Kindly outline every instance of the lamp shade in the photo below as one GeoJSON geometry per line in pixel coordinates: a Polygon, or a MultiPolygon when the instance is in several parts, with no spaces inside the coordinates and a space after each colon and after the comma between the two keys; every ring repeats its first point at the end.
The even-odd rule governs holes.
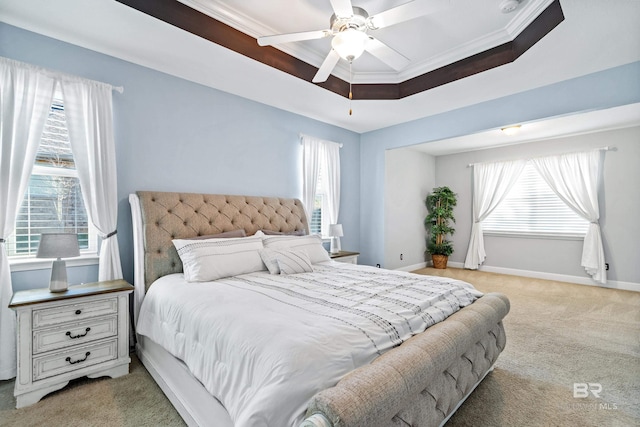
{"type": "Polygon", "coordinates": [[[364,52],[366,43],[369,39],[367,35],[362,31],[351,28],[349,28],[335,35],[332,41],[332,47],[338,54],[342,58],[348,61],[352,61],[359,57],[364,52]]]}
{"type": "Polygon", "coordinates": [[[334,237],[344,237],[342,224],[331,224],[329,227],[329,236],[334,237]]]}
{"type": "Polygon", "coordinates": [[[40,239],[36,258],[63,258],[76,257],[80,255],[79,251],[78,236],[74,233],[42,233],[40,239]]]}

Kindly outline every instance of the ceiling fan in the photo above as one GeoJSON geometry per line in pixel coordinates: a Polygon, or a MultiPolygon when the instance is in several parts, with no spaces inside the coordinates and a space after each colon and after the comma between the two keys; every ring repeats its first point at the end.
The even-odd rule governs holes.
{"type": "Polygon", "coordinates": [[[365,50],[373,55],[397,71],[401,70],[409,64],[410,60],[395,50],[371,36],[366,32],[394,25],[435,12],[443,8],[448,4],[450,0],[414,0],[371,16],[362,8],[352,6],[351,0],[330,0],[334,13],[330,19],[330,29],[275,35],[258,37],[257,41],[260,46],[264,46],[290,42],[332,37],[332,49],[318,70],[312,81],[318,83],[326,81],[333,69],[341,58],[347,61],[351,62],[360,56],[365,50]]]}

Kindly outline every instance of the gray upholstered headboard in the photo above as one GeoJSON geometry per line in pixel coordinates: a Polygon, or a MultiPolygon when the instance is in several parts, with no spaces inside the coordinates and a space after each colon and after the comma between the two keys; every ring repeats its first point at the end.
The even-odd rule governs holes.
{"type": "Polygon", "coordinates": [[[243,228],[248,236],[259,230],[286,232],[303,230],[309,232],[307,220],[302,203],[297,199],[263,197],[165,192],[139,191],[138,195],[142,216],[145,288],[149,287],[159,277],[169,274],[182,272],[182,264],[171,239],[209,235],[243,228]]]}

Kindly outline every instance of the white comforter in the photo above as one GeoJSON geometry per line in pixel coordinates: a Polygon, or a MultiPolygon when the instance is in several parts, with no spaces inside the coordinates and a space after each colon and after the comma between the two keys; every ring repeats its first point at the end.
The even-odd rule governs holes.
{"type": "Polygon", "coordinates": [[[308,401],[317,392],[335,385],[346,373],[373,360],[377,356],[469,304],[482,295],[469,284],[455,280],[331,262],[314,266],[314,272],[290,275],[270,275],[266,272],[253,273],[210,282],[186,283],[182,274],[167,275],[152,284],[144,300],[137,325],[137,332],[148,337],[182,360],[213,396],[222,402],[237,427],[274,426],[296,426],[303,420],[308,401]]]}

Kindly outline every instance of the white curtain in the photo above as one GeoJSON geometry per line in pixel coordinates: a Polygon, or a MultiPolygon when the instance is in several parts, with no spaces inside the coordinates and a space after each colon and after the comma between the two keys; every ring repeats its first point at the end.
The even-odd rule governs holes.
{"type": "Polygon", "coordinates": [[[323,144],[324,165],[327,166],[323,169],[324,173],[323,181],[326,185],[328,198],[328,214],[330,224],[336,224],[338,220],[340,201],[340,144],[332,142],[326,141],[323,144]]]}
{"type": "Polygon", "coordinates": [[[322,146],[322,140],[305,135],[301,135],[303,150],[303,203],[306,210],[307,218],[310,222],[314,206],[317,187],[317,181],[320,165],[320,161],[322,146]]]}
{"type": "Polygon", "coordinates": [[[313,210],[317,188],[318,174],[322,173],[322,182],[327,195],[328,219],[330,224],[334,224],[338,222],[340,199],[340,150],[341,144],[336,143],[301,134],[301,139],[303,147],[303,202],[307,213],[307,217],[310,221],[313,210]]]}
{"type": "Polygon", "coordinates": [[[599,223],[598,186],[600,159],[600,149],[588,152],[575,153],[532,159],[531,161],[554,192],[576,213],[590,222],[584,241],[581,264],[597,283],[606,284],[606,273],[604,253],[599,223]]]}
{"type": "Polygon", "coordinates": [[[484,261],[486,257],[483,238],[482,221],[496,208],[516,182],[526,164],[526,160],[517,160],[517,161],[477,164],[473,166],[473,223],[469,245],[464,267],[470,269],[477,269],[484,261]]]}
{"type": "Polygon", "coordinates": [[[65,79],[60,82],[62,90],[70,142],[79,178],[84,203],[91,221],[100,233],[102,238],[99,261],[99,281],[121,279],[122,275],[117,235],[117,185],[115,147],[113,131],[112,86],[98,82],[79,79],[65,79]]]}
{"type": "Polygon", "coordinates": [[[2,248],[0,255],[0,381],[14,377],[16,373],[16,346],[15,313],[7,307],[13,294],[9,262],[3,241],[14,231],[16,215],[23,198],[34,163],[37,150],[52,100],[55,83],[54,78],[42,72],[39,68],[0,57],[0,137],[1,141],[0,164],[0,241],[2,248]]]}

